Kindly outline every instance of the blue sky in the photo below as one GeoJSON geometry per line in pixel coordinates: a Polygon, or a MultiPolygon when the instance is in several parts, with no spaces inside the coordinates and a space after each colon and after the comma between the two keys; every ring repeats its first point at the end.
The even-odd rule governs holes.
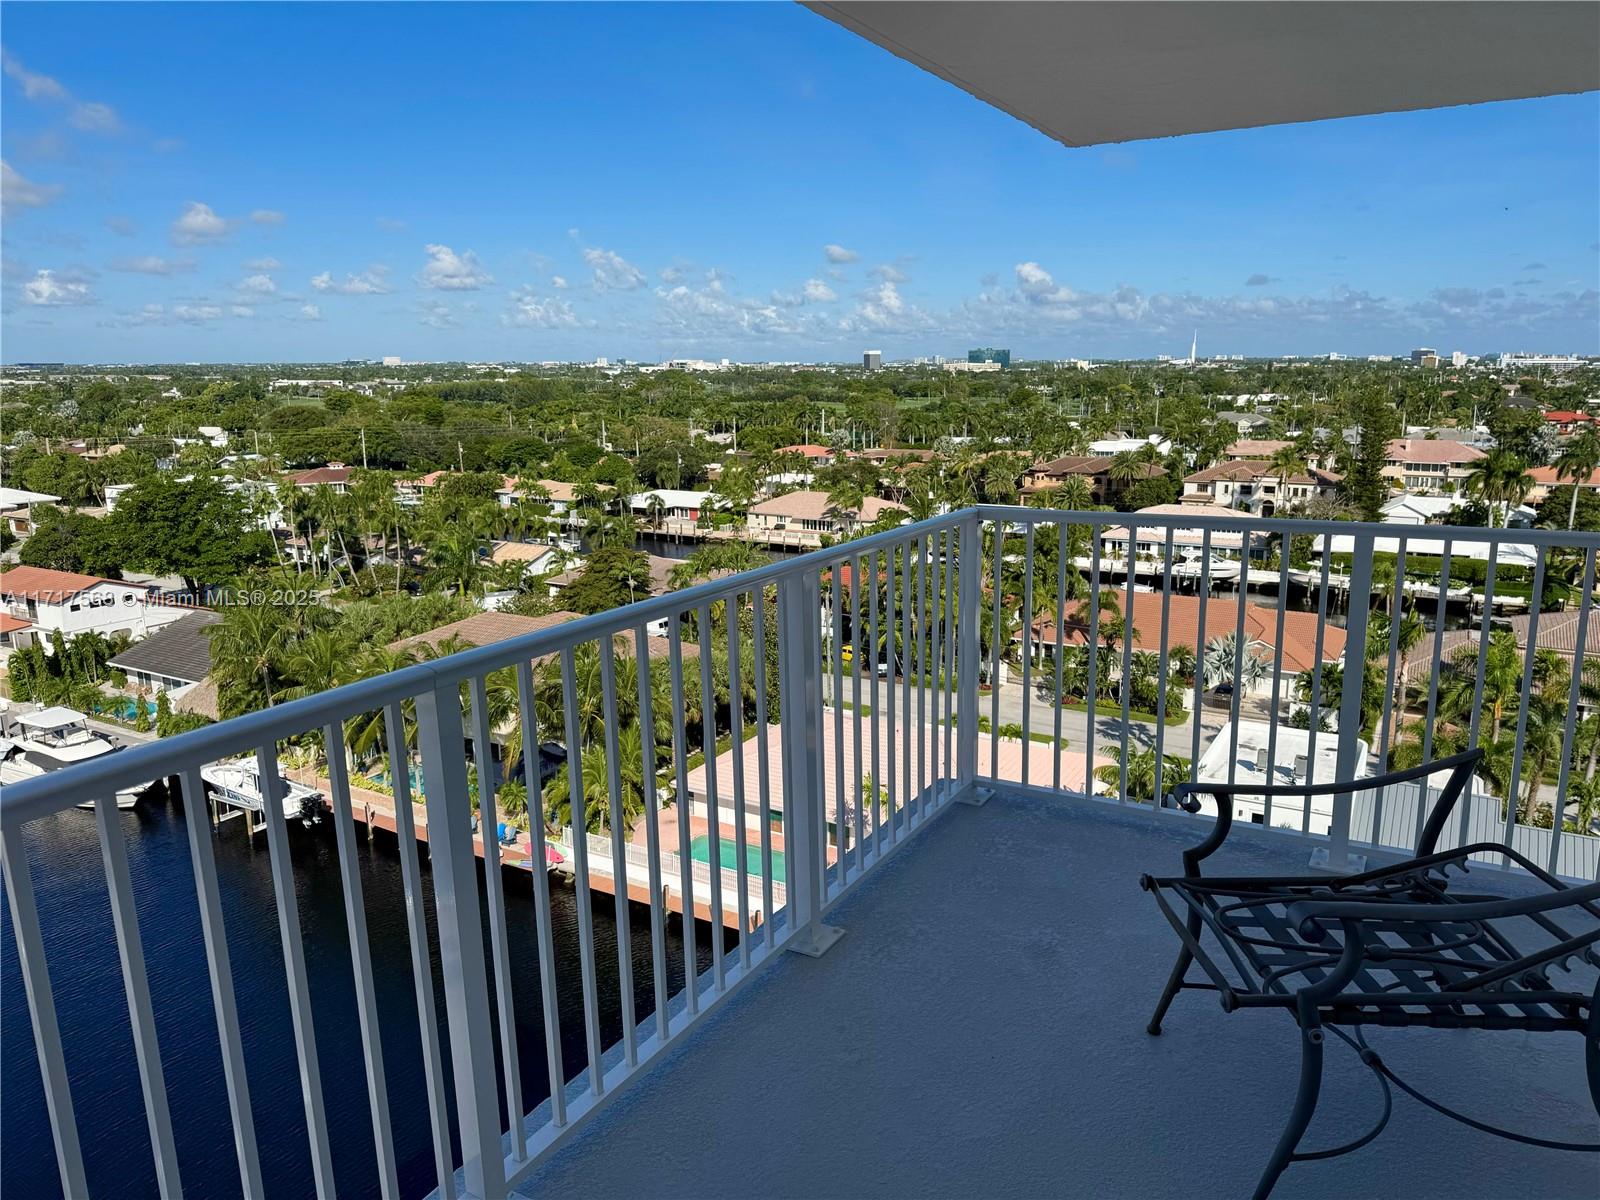
{"type": "Polygon", "coordinates": [[[1071,150],[794,5],[5,5],[0,145],[5,162],[3,354],[6,361],[312,361],[397,354],[409,359],[734,358],[746,361],[949,354],[992,343],[1029,357],[1113,357],[1185,352],[1197,327],[1202,353],[1387,353],[1425,344],[1445,349],[1600,352],[1600,95],[1562,97],[1071,150]]]}

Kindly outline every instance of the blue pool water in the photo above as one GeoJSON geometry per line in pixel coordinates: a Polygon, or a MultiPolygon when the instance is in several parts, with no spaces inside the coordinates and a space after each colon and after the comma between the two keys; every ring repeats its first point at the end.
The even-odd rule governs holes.
{"type": "MultiPolygon", "coordinates": [[[[721,839],[720,844],[720,865],[726,870],[735,870],[737,862],[737,845],[733,840],[721,839]]],[[[753,840],[746,845],[747,870],[753,877],[761,874],[761,848],[758,841],[753,840]]],[[[697,861],[709,863],[709,837],[702,835],[691,841],[691,856],[697,861]]],[[[777,850],[772,850],[773,879],[778,882],[786,882],[784,852],[777,850]]]]}

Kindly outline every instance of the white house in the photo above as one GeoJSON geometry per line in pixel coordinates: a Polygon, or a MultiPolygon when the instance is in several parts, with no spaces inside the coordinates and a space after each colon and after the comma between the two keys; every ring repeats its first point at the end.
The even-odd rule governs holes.
{"type": "Polygon", "coordinates": [[[642,519],[651,517],[654,497],[661,500],[661,516],[668,522],[698,522],[702,510],[714,507],[713,493],[706,491],[662,488],[639,493],[630,499],[630,506],[635,516],[642,519]]]}
{"type": "Polygon", "coordinates": [[[136,640],[183,618],[191,610],[155,603],[147,586],[75,573],[22,565],[0,573],[0,604],[9,618],[26,622],[25,626],[8,630],[11,647],[18,648],[38,641],[48,647],[50,636],[58,630],[67,640],[81,633],[93,631],[109,637],[124,633],[136,640]]]}

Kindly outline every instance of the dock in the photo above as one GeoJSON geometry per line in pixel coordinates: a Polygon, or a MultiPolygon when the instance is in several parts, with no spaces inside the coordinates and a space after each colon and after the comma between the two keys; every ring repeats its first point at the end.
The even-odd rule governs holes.
{"type": "MultiPolygon", "coordinates": [[[[376,829],[397,835],[396,800],[392,795],[352,783],[349,789],[353,820],[370,834],[376,829]]],[[[616,888],[610,837],[586,834],[591,891],[613,896],[616,888]]],[[[643,905],[650,902],[647,850],[629,842],[625,846],[625,871],[629,898],[643,905]]],[[[663,898],[668,912],[684,913],[681,863],[677,853],[661,851],[663,898]]],[[[515,841],[498,844],[502,868],[529,873],[534,867],[532,840],[525,831],[518,831],[515,841]]],[[[711,918],[709,865],[695,860],[690,868],[695,890],[693,916],[710,924],[711,918]]],[[[738,930],[738,886],[733,869],[723,870],[722,905],[723,927],[738,930]]],[[[546,844],[560,853],[561,861],[548,863],[549,870],[569,880],[573,877],[571,831],[560,836],[547,837],[546,844]]],[[[308,768],[285,769],[287,777],[331,797],[332,784],[325,774],[308,768]]],[[[760,878],[750,875],[748,886],[752,930],[762,922],[760,878]]],[[[426,805],[413,802],[412,810],[416,839],[425,847],[428,841],[426,805]]],[[[783,904],[784,884],[773,881],[775,907],[783,904]]],[[[478,858],[486,856],[481,832],[471,841],[478,858]]]]}

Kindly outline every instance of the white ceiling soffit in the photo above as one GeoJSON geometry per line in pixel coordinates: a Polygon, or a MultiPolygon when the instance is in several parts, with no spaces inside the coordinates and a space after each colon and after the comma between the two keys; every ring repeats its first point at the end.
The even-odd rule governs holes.
{"type": "Polygon", "coordinates": [[[1235,2],[1144,0],[1020,3],[1008,0],[939,2],[805,2],[808,8],[1073,147],[1257,126],[1595,90],[1600,87],[1600,5],[1588,0],[1321,2],[1302,0],[1235,2]]]}

